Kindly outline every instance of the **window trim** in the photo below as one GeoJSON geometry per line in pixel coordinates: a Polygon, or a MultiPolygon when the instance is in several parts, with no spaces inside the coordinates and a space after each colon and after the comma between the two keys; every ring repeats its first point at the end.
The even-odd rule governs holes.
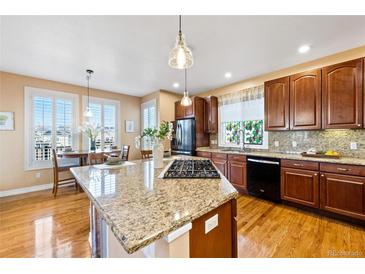
{"type": "MultiPolygon", "coordinates": [[[[116,107],[116,138],[115,145],[119,147],[121,146],[121,125],[120,121],[121,119],[120,115],[121,111],[120,106],[120,102],[119,100],[107,99],[99,97],[94,97],[90,96],[90,103],[101,104],[102,106],[101,116],[101,120],[103,121],[104,113],[104,107],[103,107],[105,104],[110,105],[115,105],[116,107]]],[[[82,147],[85,151],[89,149],[89,144],[88,139],[83,133],[82,136],[82,147]]],[[[86,109],[87,105],[88,98],[85,94],[83,97],[82,95],[82,108],[83,112],[86,109]]],[[[83,123],[89,120],[87,117],[83,117],[82,121],[83,123]]],[[[101,138],[102,144],[104,143],[104,138],[101,138]]]]}
{"type": "MultiPolygon", "coordinates": [[[[24,147],[25,151],[24,156],[24,170],[36,170],[43,169],[52,168],[52,164],[51,160],[35,161],[34,158],[34,150],[33,125],[34,121],[33,112],[33,99],[35,96],[50,97],[52,98],[52,128],[55,128],[56,116],[55,107],[55,99],[61,99],[72,100],[73,104],[72,135],[72,147],[79,150],[79,135],[78,131],[79,119],[79,96],[76,94],[54,90],[32,87],[24,86],[24,128],[25,132],[24,137],[24,147]]],[[[54,136],[52,136],[52,146],[54,146],[54,136]]]]}

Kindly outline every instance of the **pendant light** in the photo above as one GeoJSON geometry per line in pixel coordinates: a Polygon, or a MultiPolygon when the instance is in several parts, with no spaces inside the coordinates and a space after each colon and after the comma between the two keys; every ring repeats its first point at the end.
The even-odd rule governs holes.
{"type": "Polygon", "coordinates": [[[189,106],[192,105],[192,101],[188,94],[187,87],[187,69],[185,69],[184,74],[184,85],[185,85],[183,98],[182,98],[180,103],[182,104],[180,105],[187,107],[185,106],[189,106]]]}
{"type": "Polygon", "coordinates": [[[193,58],[191,50],[188,48],[186,44],[184,35],[182,34],[181,27],[181,15],[179,15],[179,31],[176,40],[175,46],[170,52],[169,59],[168,63],[170,67],[177,69],[184,69],[192,67],[193,63],[193,58]]]}
{"type": "Polygon", "coordinates": [[[92,70],[88,69],[86,70],[87,76],[86,75],[87,83],[87,106],[84,112],[84,116],[89,118],[93,116],[91,111],[90,104],[90,87],[89,83],[91,78],[91,75],[95,72],[92,70]]]}

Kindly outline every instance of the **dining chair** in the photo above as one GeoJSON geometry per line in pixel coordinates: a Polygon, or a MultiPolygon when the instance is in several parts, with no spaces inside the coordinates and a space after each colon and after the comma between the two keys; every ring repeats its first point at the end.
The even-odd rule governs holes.
{"type": "Polygon", "coordinates": [[[61,179],[60,178],[60,173],[69,171],[71,167],[76,167],[80,165],[70,165],[60,166],[58,160],[57,154],[55,149],[52,149],[52,153],[53,173],[53,179],[54,179],[52,192],[55,198],[56,196],[58,191],[58,187],[61,185],[74,184],[77,191],[79,190],[79,187],[75,178],[73,177],[69,177],[61,179]]]}
{"type": "Polygon", "coordinates": [[[141,153],[142,159],[147,159],[152,158],[152,150],[141,150],[141,153]]]}
{"type": "Polygon", "coordinates": [[[106,162],[108,156],[103,153],[90,153],[89,156],[89,165],[101,164],[105,163],[105,160],[106,162]]]}
{"type": "Polygon", "coordinates": [[[124,145],[122,146],[121,155],[121,159],[125,161],[128,161],[129,155],[130,145],[124,145]]]}

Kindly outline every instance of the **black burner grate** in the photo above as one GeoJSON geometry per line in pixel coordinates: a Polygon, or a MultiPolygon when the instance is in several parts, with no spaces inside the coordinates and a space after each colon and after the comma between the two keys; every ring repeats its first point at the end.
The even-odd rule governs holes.
{"type": "Polygon", "coordinates": [[[174,160],[174,161],[169,168],[165,173],[163,178],[217,178],[221,178],[219,173],[212,164],[210,160],[174,160]]]}

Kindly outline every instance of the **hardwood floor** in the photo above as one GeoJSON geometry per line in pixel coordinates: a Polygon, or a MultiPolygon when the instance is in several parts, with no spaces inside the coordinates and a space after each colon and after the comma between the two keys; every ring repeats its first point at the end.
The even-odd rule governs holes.
{"type": "Polygon", "coordinates": [[[237,207],[238,227],[238,256],[241,257],[365,257],[365,227],[360,227],[311,213],[291,207],[262,200],[247,196],[243,196],[238,199],[237,207]]]}
{"type": "Polygon", "coordinates": [[[74,186],[59,188],[58,196],[54,198],[50,190],[10,197],[2,198],[0,200],[0,257],[90,257],[91,254],[88,241],[89,225],[88,211],[89,207],[89,202],[85,193],[76,193],[74,186]]]}
{"type": "MultiPolygon", "coordinates": [[[[303,211],[290,207],[269,202],[246,196],[241,196],[238,200],[238,257],[365,257],[365,228],[352,225],[303,211]]],[[[0,257],[90,257],[90,249],[88,241],[89,224],[88,213],[89,203],[85,193],[76,193],[73,187],[61,188],[57,198],[53,198],[50,191],[44,191],[0,199],[0,257]]]]}

